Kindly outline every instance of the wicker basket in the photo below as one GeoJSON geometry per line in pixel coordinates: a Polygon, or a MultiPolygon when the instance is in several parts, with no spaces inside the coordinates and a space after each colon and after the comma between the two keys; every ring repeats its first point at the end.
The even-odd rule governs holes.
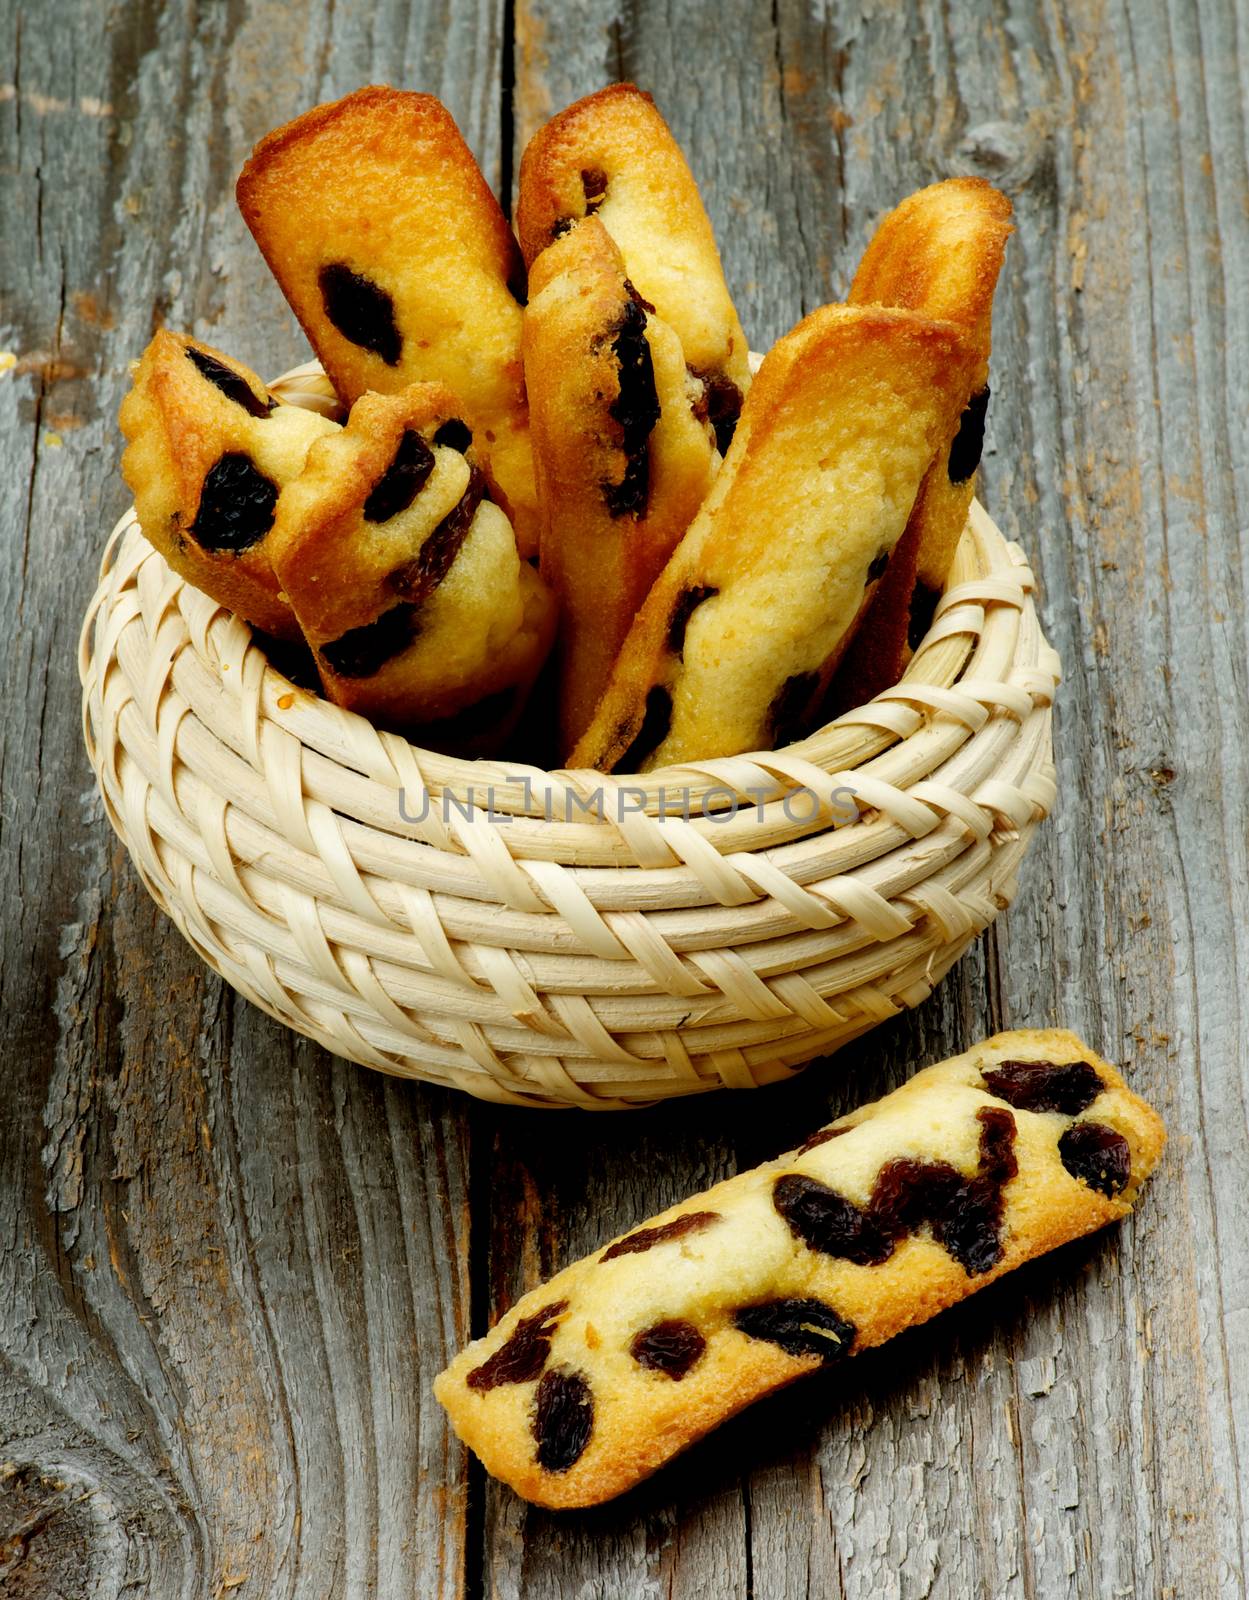
{"type": "MultiPolygon", "coordinates": [[[[975,504],[933,626],[901,684],[786,750],[617,779],[436,755],[294,686],[270,665],[245,624],[173,574],[128,513],[112,532],[79,644],[86,744],[110,818],[149,890],[207,964],[263,1010],[353,1062],[520,1105],[619,1108],[710,1089],[771,1083],[923,998],[1012,896],[1028,839],[1055,799],[1049,712],[1060,668],[1036,621],[1028,562],[975,504]]],[[[314,367],[280,381],[286,398],[327,409],[331,401],[314,367]]]]}

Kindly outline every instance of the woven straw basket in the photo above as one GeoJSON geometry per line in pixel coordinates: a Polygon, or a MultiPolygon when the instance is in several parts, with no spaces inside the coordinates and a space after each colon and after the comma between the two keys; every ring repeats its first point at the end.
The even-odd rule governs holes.
{"type": "MultiPolygon", "coordinates": [[[[786,750],[621,778],[435,755],[291,685],[252,641],[249,627],[172,573],[128,513],[112,532],[79,644],[86,744],[108,814],[150,892],[206,963],[266,1012],[353,1062],[520,1105],[619,1108],[715,1088],[765,1085],[921,1000],[1013,896],[1021,857],[1055,796],[1049,717],[1060,665],[1037,624],[1028,562],[975,504],[932,628],[901,683],[786,750]]],[[[318,369],[307,367],[273,386],[286,399],[328,410],[333,402],[318,369]]]]}

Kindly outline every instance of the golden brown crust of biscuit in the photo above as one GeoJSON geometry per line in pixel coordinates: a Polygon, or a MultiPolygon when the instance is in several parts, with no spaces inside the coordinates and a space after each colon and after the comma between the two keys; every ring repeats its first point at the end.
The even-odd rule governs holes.
{"type": "MultiPolygon", "coordinates": [[[[849,303],[898,306],[962,325],[975,345],[977,360],[968,399],[987,388],[993,298],[1011,226],[1010,200],[981,178],[955,178],[928,187],[907,198],[881,222],[862,259],[849,293],[849,303]]],[[[904,549],[914,551],[914,577],[909,589],[897,573],[878,595],[841,668],[834,689],[837,710],[862,703],[899,678],[925,630],[948,574],[974,492],[984,407],[978,403],[966,414],[966,447],[957,482],[951,480],[951,440],[945,441],[920,490],[904,549]]]]}
{"type": "Polygon", "coordinates": [[[620,248],[630,280],[680,338],[688,364],[702,375],[724,375],[743,395],[749,387],[748,347],[724,279],[712,229],[688,164],[651,97],[629,83],[616,83],[584,98],[549,120],[531,139],[521,159],[516,226],[527,265],[532,265],[566,221],[596,214],[620,248]]]}
{"type": "Polygon", "coordinates": [[[489,1470],[526,1498],[557,1509],[597,1504],[626,1490],[745,1406],[832,1360],[880,1344],[1051,1249],[1121,1218],[1131,1209],[1166,1140],[1161,1121],[1109,1065],[1064,1030],[1018,1030],[988,1039],[965,1054],[921,1072],[892,1094],[853,1113],[795,1150],[678,1205],[524,1296],[488,1335],[460,1354],[434,1384],[456,1430],[489,1470]],[[537,1432],[543,1379],[579,1435],[572,1446],[540,1465],[537,1432]],[[1020,1092],[1019,1080],[984,1077],[1007,1062],[1074,1073],[1050,1108],[1020,1092]],[[1103,1157],[1074,1153],[1072,1129],[1086,1126],[1114,1148],[1103,1157]],[[947,1197],[930,1216],[923,1213],[925,1183],[947,1197]],[[872,1237],[870,1223],[891,1216],[890,1230],[872,1237]]]}
{"type": "Polygon", "coordinates": [[[541,580],[519,559],[512,530],[502,510],[488,501],[474,446],[465,444],[459,401],[443,384],[415,384],[395,395],[366,394],[356,402],[341,433],[310,453],[306,469],[281,502],[271,544],[273,563],[315,657],[325,694],[336,703],[404,732],[459,716],[461,724],[432,730],[443,744],[481,733],[493,740],[513,725],[552,641],[557,608],[541,580]],[[462,713],[503,695],[479,731],[462,713]]]}
{"type": "Polygon", "coordinates": [[[247,224],[340,396],[349,404],[367,390],[392,394],[417,381],[444,381],[455,393],[479,443],[500,503],[509,511],[526,554],[536,549],[536,512],[520,346],[522,312],[512,289],[521,276],[518,249],[506,219],[449,112],[434,96],[373,85],[310,111],[260,140],[238,179],[237,198],[247,224]]]}
{"type": "Polygon", "coordinates": [[[190,337],[159,329],[136,365],[133,384],[122,404],[118,418],[127,443],[121,470],[135,498],[136,512],[144,534],[176,572],[224,606],[276,637],[298,639],[298,626],[280,591],[270,558],[270,533],[264,533],[239,548],[213,544],[196,526],[207,479],[225,456],[250,460],[272,487],[273,516],[280,491],[299,473],[312,440],[336,429],[332,421],[274,401],[258,376],[239,361],[190,337]],[[204,375],[216,369],[218,382],[204,375]]]}
{"type": "Polygon", "coordinates": [[[789,725],[815,704],[902,535],[923,474],[960,410],[973,358],[960,329],[900,310],[830,306],[814,312],[772,348],[755,377],[735,438],[708,498],[650,593],[621,649],[607,690],[569,765],[628,770],[727,755],[787,742],[789,725]]]}
{"type": "Polygon", "coordinates": [[[542,521],[542,571],[561,600],[560,718],[563,749],[571,748],[589,722],[634,615],[709,489],[717,457],[710,428],[692,409],[703,399],[703,386],[688,375],[677,336],[640,301],[626,277],[620,253],[597,218],[587,218],[548,248],[534,263],[524,334],[526,374],[542,521]]]}

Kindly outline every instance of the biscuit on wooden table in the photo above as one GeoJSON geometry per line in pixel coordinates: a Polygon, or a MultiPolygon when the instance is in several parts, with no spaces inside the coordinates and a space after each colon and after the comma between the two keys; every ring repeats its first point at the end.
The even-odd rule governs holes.
{"type": "Polygon", "coordinates": [[[435,1381],[435,1392],[458,1434],[491,1472],[529,1500],[557,1509],[593,1505],[625,1491],[744,1407],[804,1375],[839,1363],[931,1317],[1035,1257],[1127,1215],[1166,1142],[1161,1120],[1112,1067],[1067,1031],[1020,1030],[996,1035],[813,1134],[801,1147],[687,1199],[564,1270],[520,1299],[488,1334],[465,1349],[435,1381]]]}

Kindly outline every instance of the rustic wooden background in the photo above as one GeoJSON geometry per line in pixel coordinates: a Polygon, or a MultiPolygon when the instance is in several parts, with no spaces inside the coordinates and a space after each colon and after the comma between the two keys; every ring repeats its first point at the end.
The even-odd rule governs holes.
{"type": "Polygon", "coordinates": [[[1245,591],[1249,538],[1249,10],[1231,0],[784,0],[172,1],[0,4],[0,351],[0,586],[8,654],[3,719],[3,1100],[0,1104],[0,1592],[8,1596],[608,1600],[962,1597],[1239,1597],[1249,1568],[1249,1008],[1249,711],[1245,591]],[[232,179],[256,136],[313,103],[375,79],[435,91],[449,103],[495,184],[510,191],[524,139],[550,110],[621,75],[654,91],[701,178],[745,324],[758,348],[843,287],[875,216],[914,187],[949,173],[985,173],[1012,194],[1018,223],[999,300],[984,500],[1037,563],[1048,631],[1067,665],[1056,731],[1061,804],[1027,864],[1022,898],[926,1005],[783,1089],[601,1119],[491,1109],[335,1062],[248,1007],[207,973],[149,902],[101,816],[79,740],[74,642],[105,532],[124,505],[115,417],[131,360],[160,321],[196,332],[273,374],[305,356],[298,334],[233,208],[232,179]],[[837,1375],[758,1408],[619,1505],[562,1519],[527,1508],[465,1461],[428,1389],[445,1356],[545,1273],[685,1192],[785,1146],[810,1127],[1000,1024],[1075,1026],[1165,1110],[1173,1143],[1138,1217],[1114,1234],[1065,1251],[837,1375]]]}

